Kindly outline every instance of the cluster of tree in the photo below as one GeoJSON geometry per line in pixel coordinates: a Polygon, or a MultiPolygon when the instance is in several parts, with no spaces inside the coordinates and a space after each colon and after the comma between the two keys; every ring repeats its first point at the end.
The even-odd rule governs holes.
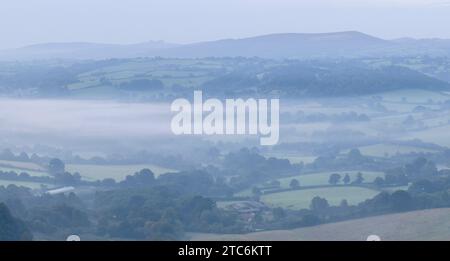
{"type": "Polygon", "coordinates": [[[143,169],[131,175],[128,175],[123,181],[117,182],[113,179],[109,178],[100,181],[90,182],[83,181],[85,184],[112,189],[143,188],[148,188],[160,186],[170,187],[182,193],[191,194],[197,194],[206,196],[223,197],[231,196],[233,194],[233,190],[227,183],[223,177],[217,176],[203,170],[197,170],[185,171],[174,173],[167,173],[156,178],[153,172],[148,169],[143,169]]]}
{"type": "Polygon", "coordinates": [[[439,172],[434,162],[422,157],[420,157],[409,163],[399,167],[385,171],[385,175],[384,179],[378,176],[373,182],[378,186],[406,185],[411,182],[417,180],[436,177],[445,172],[443,171],[439,172]]]}
{"type": "Polygon", "coordinates": [[[10,73],[0,75],[0,87],[6,87],[7,93],[12,94],[19,90],[34,90],[28,95],[32,96],[40,96],[49,97],[70,95],[70,91],[67,89],[67,85],[79,82],[78,76],[79,74],[124,62],[124,60],[110,59],[111,60],[95,61],[87,61],[60,63],[45,62],[41,63],[19,63],[10,65],[10,73]]]}
{"type": "MultiPolygon", "coordinates": [[[[428,74],[417,71],[417,66],[405,66],[405,64],[378,66],[373,66],[362,60],[338,60],[280,61],[255,58],[244,59],[240,58],[232,58],[220,59],[209,58],[202,60],[197,60],[197,64],[191,63],[173,65],[158,61],[158,68],[163,69],[167,67],[172,70],[183,71],[209,76],[210,80],[199,84],[186,81],[186,85],[202,89],[209,93],[216,95],[245,95],[252,96],[264,94],[269,95],[274,94],[289,97],[308,96],[334,96],[363,95],[407,88],[432,89],[439,90],[448,88],[449,84],[445,81],[439,80],[447,77],[444,72],[428,74]],[[212,61],[220,68],[209,68],[200,64],[212,61]]],[[[80,81],[80,74],[87,73],[95,77],[100,85],[114,86],[114,82],[107,78],[101,69],[105,67],[131,62],[132,59],[113,59],[102,61],[67,62],[67,64],[42,63],[11,65],[11,73],[0,75],[0,88],[5,89],[10,93],[20,90],[30,90],[30,95],[55,96],[69,95],[72,93],[66,86],[80,81]]],[[[159,76],[152,79],[144,79],[149,76],[141,73],[130,78],[128,82],[119,85],[119,89],[123,90],[144,91],[151,90],[159,92],[161,98],[172,95],[165,90],[159,76]]],[[[145,59],[147,63],[141,63],[145,66],[157,59],[145,59]]],[[[186,94],[184,87],[178,94],[186,94]]],[[[181,88],[173,88],[169,91],[175,91],[181,88]]],[[[163,77],[174,77],[170,74],[163,77]]]]}
{"type": "MultiPolygon", "coordinates": [[[[64,160],[64,162],[75,164],[113,165],[122,164],[144,164],[149,163],[176,169],[184,169],[192,167],[192,164],[185,159],[180,155],[167,155],[159,153],[150,152],[145,150],[140,151],[123,155],[115,153],[104,157],[100,156],[94,156],[90,158],[83,158],[78,155],[73,155],[70,153],[41,146],[43,151],[50,151],[49,154],[53,154],[60,155],[64,160]]],[[[12,161],[29,162],[35,163],[46,168],[49,162],[55,157],[44,156],[33,153],[31,155],[25,152],[13,153],[11,149],[5,149],[0,152],[0,160],[12,161]]],[[[2,165],[7,165],[7,163],[2,163],[2,165]]]]}
{"type": "Polygon", "coordinates": [[[236,189],[241,189],[256,183],[260,183],[271,179],[271,178],[296,174],[298,174],[302,168],[302,164],[291,164],[288,159],[266,158],[254,150],[244,148],[236,152],[231,152],[225,155],[222,165],[222,169],[217,171],[218,175],[229,176],[233,176],[230,180],[230,186],[236,189]]]}
{"type": "Polygon", "coordinates": [[[12,216],[8,208],[4,203],[0,203],[0,241],[9,241],[32,240],[33,236],[29,230],[25,225],[23,221],[12,216]]]}
{"type": "Polygon", "coordinates": [[[381,168],[380,163],[371,157],[360,154],[362,153],[357,149],[352,149],[345,155],[339,155],[336,153],[330,152],[315,159],[313,163],[305,165],[305,169],[317,171],[322,170],[345,170],[358,168],[359,169],[367,169],[376,170],[381,168]]]}
{"type": "Polygon", "coordinates": [[[342,181],[345,185],[351,184],[354,185],[359,185],[363,183],[364,182],[364,178],[362,173],[360,172],[358,172],[356,177],[352,182],[348,173],[346,174],[345,174],[344,178],[339,174],[338,173],[334,173],[330,175],[328,182],[331,185],[336,185],[342,181]]]}
{"type": "MultiPolygon", "coordinates": [[[[17,161],[22,162],[26,162],[30,161],[30,158],[28,154],[24,152],[21,152],[21,153],[17,155],[13,153],[10,149],[5,149],[0,152],[0,159],[3,160],[17,161]]],[[[35,156],[37,156],[36,154],[35,156]]]]}
{"type": "Polygon", "coordinates": [[[215,202],[210,199],[200,196],[193,196],[181,193],[171,188],[160,186],[149,189],[122,189],[97,193],[95,197],[95,204],[98,216],[100,216],[97,233],[104,236],[126,238],[153,240],[171,240],[183,238],[184,232],[189,231],[224,233],[232,233],[243,232],[243,225],[239,220],[235,214],[224,211],[216,207],[215,202]]]}
{"type": "Polygon", "coordinates": [[[0,169],[0,180],[20,181],[33,182],[46,183],[50,184],[54,182],[54,178],[47,176],[32,176],[26,172],[16,173],[18,172],[12,171],[1,171],[0,169]]]}
{"type": "Polygon", "coordinates": [[[29,188],[22,187],[18,187],[14,185],[10,185],[6,187],[0,185],[0,202],[3,202],[10,210],[12,215],[21,219],[29,230],[34,234],[39,233],[49,235],[53,235],[68,231],[76,232],[80,229],[89,229],[91,222],[88,217],[87,209],[84,204],[75,194],[71,193],[67,195],[62,194],[54,195],[45,194],[39,195],[33,194],[29,188]]]}
{"type": "Polygon", "coordinates": [[[412,88],[447,89],[450,84],[402,66],[371,66],[356,60],[351,61],[334,61],[330,62],[318,61],[292,61],[281,64],[275,64],[269,68],[268,67],[252,65],[245,68],[232,68],[232,72],[227,72],[203,84],[203,89],[210,92],[229,95],[258,94],[264,93],[269,94],[276,92],[285,97],[324,96],[362,95],[402,89],[404,85],[412,88]]]}

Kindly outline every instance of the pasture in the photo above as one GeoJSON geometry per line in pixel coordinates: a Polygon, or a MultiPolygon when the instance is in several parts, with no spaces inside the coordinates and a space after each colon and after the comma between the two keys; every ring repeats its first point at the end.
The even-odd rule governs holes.
{"type": "Polygon", "coordinates": [[[5,160],[0,160],[0,171],[7,172],[15,172],[18,174],[20,174],[24,172],[28,173],[31,176],[48,176],[48,174],[45,169],[41,166],[37,164],[30,162],[13,161],[5,160]]]}
{"type": "Polygon", "coordinates": [[[262,201],[270,206],[286,208],[296,210],[309,208],[312,199],[317,196],[327,199],[328,203],[331,205],[339,205],[344,198],[351,206],[373,197],[379,193],[378,191],[366,188],[358,187],[326,187],[328,188],[323,188],[299,190],[295,190],[264,195],[260,196],[262,201]]]}
{"type": "Polygon", "coordinates": [[[134,173],[146,168],[151,170],[157,176],[169,172],[175,172],[176,170],[165,168],[150,164],[124,165],[102,165],[80,164],[66,164],[66,170],[71,173],[78,172],[82,177],[84,179],[89,181],[100,180],[107,178],[112,178],[117,181],[121,181],[125,179],[129,175],[133,175],[134,173]]]}

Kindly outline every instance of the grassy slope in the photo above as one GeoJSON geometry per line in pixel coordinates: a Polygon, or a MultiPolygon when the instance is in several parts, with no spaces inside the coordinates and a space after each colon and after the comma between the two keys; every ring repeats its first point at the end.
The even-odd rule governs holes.
{"type": "Polygon", "coordinates": [[[175,170],[164,168],[154,165],[149,164],[127,165],[100,165],[78,164],[66,164],[66,170],[72,173],[75,172],[79,172],[84,179],[89,180],[99,180],[107,178],[112,178],[118,181],[124,180],[127,175],[132,175],[137,172],[145,168],[147,168],[154,172],[155,176],[158,176],[165,173],[170,172],[175,172],[175,170]]]}
{"type": "Polygon", "coordinates": [[[443,209],[437,209],[425,210],[396,214],[392,214],[327,224],[312,227],[289,230],[282,230],[258,232],[240,235],[229,235],[199,234],[195,233],[191,235],[191,240],[254,240],[258,241],[265,240],[366,240],[367,236],[373,234],[380,236],[382,240],[450,240],[450,207],[443,209]]]}

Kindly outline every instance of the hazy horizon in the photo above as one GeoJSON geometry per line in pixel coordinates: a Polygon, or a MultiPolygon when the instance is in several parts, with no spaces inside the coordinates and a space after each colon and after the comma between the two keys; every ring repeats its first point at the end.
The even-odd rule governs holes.
{"type": "Polygon", "coordinates": [[[313,3],[306,1],[278,0],[249,0],[207,1],[203,0],[183,1],[178,0],[154,1],[133,0],[121,3],[102,0],[91,1],[85,0],[70,0],[66,1],[44,0],[37,2],[19,1],[5,1],[0,12],[0,23],[10,25],[0,28],[1,41],[0,49],[16,48],[36,44],[54,42],[86,42],[120,44],[128,44],[162,40],[168,42],[181,44],[230,38],[241,38],[274,33],[319,33],[349,31],[358,31],[384,39],[392,39],[405,37],[420,38],[450,38],[450,32],[445,28],[450,23],[450,2],[439,0],[418,0],[366,1],[362,3],[352,0],[335,1],[327,0],[320,0],[313,3]]]}

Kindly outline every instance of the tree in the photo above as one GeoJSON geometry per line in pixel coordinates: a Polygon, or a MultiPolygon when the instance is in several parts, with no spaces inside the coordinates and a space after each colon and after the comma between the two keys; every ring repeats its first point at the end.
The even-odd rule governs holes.
{"type": "Polygon", "coordinates": [[[398,190],[391,195],[391,201],[392,209],[395,211],[404,211],[411,210],[413,207],[413,200],[411,196],[408,192],[402,190],[398,190]]]}
{"type": "Polygon", "coordinates": [[[294,189],[298,189],[300,186],[300,184],[298,180],[296,179],[292,179],[289,185],[290,187],[290,188],[294,189]]]}
{"type": "Polygon", "coordinates": [[[333,185],[337,185],[340,181],[341,177],[341,175],[336,173],[334,173],[330,175],[329,179],[328,183],[329,181],[329,184],[333,185]]]}
{"type": "Polygon", "coordinates": [[[425,177],[436,176],[438,173],[436,166],[434,163],[422,157],[419,157],[411,163],[404,166],[405,173],[409,178],[413,179],[417,179],[425,177]]]}
{"type": "Polygon", "coordinates": [[[269,184],[270,186],[278,188],[281,186],[281,182],[277,180],[272,180],[274,181],[270,181],[269,184]]]}
{"type": "Polygon", "coordinates": [[[64,172],[62,173],[58,173],[54,175],[55,179],[55,180],[58,184],[69,185],[76,185],[81,182],[81,175],[78,173],[77,172],[72,175],[72,174],[68,172],[64,172]]]}
{"type": "Polygon", "coordinates": [[[15,158],[15,156],[10,149],[4,149],[0,154],[0,158],[6,160],[14,160],[15,158]]]}
{"type": "Polygon", "coordinates": [[[351,180],[349,174],[345,174],[345,176],[343,180],[343,181],[347,186],[349,184],[351,180]]]}
{"type": "Polygon", "coordinates": [[[25,161],[26,162],[30,160],[29,156],[24,152],[21,152],[17,158],[17,160],[21,161],[25,161]]]}
{"type": "Polygon", "coordinates": [[[378,177],[372,182],[378,187],[382,187],[384,184],[384,179],[382,177],[378,177]]]}
{"type": "Polygon", "coordinates": [[[342,208],[346,208],[349,207],[348,201],[345,199],[343,199],[340,204],[341,209],[342,208]]]}
{"type": "Polygon", "coordinates": [[[361,172],[358,172],[357,175],[356,180],[352,183],[355,184],[362,184],[364,182],[364,178],[361,172]]]}
{"type": "Polygon", "coordinates": [[[48,171],[50,175],[55,176],[59,174],[64,174],[65,170],[65,166],[64,162],[59,159],[55,158],[53,159],[51,159],[48,165],[48,171]]]}
{"type": "Polygon", "coordinates": [[[286,215],[286,213],[284,209],[280,207],[279,207],[272,209],[272,213],[275,219],[280,219],[285,217],[286,215]]]}
{"type": "Polygon", "coordinates": [[[130,175],[126,176],[125,180],[121,182],[122,187],[123,186],[132,187],[146,187],[154,184],[155,180],[154,174],[151,170],[147,169],[143,169],[138,172],[137,171],[134,175],[130,175]]]}
{"type": "Polygon", "coordinates": [[[313,211],[318,212],[325,210],[329,208],[329,204],[327,200],[323,198],[317,196],[313,198],[310,205],[310,209],[313,211]]]}
{"type": "Polygon", "coordinates": [[[11,214],[8,208],[4,203],[0,203],[0,241],[13,241],[28,240],[32,240],[33,236],[28,229],[21,220],[14,218],[11,214]]]}
{"type": "Polygon", "coordinates": [[[252,194],[255,196],[260,196],[261,194],[261,190],[257,187],[253,187],[252,190],[252,194]]]}
{"type": "Polygon", "coordinates": [[[359,149],[352,149],[348,154],[348,161],[354,163],[358,163],[363,162],[365,158],[364,157],[361,153],[359,149]]]}

